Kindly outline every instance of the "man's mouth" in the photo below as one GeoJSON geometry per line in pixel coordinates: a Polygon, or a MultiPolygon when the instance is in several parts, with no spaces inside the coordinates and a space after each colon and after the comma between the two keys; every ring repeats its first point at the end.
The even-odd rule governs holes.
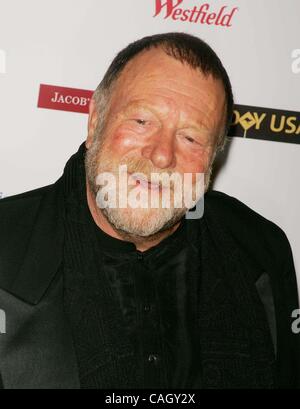
{"type": "Polygon", "coordinates": [[[162,187],[160,183],[151,182],[151,180],[146,179],[137,175],[131,174],[129,174],[129,178],[131,178],[131,180],[135,181],[135,186],[140,186],[147,189],[154,191],[160,191],[165,188],[163,187],[162,187]]]}

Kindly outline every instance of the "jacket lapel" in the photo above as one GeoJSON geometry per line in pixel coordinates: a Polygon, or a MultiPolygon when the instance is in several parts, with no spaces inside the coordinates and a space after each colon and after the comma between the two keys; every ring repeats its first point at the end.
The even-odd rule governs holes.
{"type": "Polygon", "coordinates": [[[68,322],[63,312],[63,284],[60,266],[62,260],[63,238],[63,227],[60,216],[57,185],[52,185],[42,197],[35,218],[31,223],[34,227],[23,260],[18,260],[16,253],[15,263],[19,263],[19,269],[14,280],[1,284],[0,297],[2,309],[6,312],[7,320],[7,329],[6,334],[1,336],[0,355],[1,366],[0,370],[4,387],[9,389],[28,388],[36,389],[51,388],[79,388],[78,369],[68,322]]]}
{"type": "MultiPolygon", "coordinates": [[[[30,226],[32,231],[25,254],[20,255],[17,248],[13,263],[18,267],[18,273],[15,275],[14,280],[6,283],[1,283],[1,288],[21,299],[31,304],[36,305],[42,298],[54,277],[62,260],[62,251],[63,247],[64,233],[59,204],[59,196],[56,184],[49,188],[41,198],[39,205],[30,226]]],[[[22,237],[17,238],[22,242],[22,237]]]]}

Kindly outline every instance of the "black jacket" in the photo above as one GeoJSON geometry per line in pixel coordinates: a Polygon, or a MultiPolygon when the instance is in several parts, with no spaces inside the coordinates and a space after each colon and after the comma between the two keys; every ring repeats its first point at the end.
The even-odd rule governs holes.
{"type": "MultiPolygon", "coordinates": [[[[0,373],[4,388],[79,388],[78,371],[69,323],[63,310],[63,280],[61,267],[63,250],[64,234],[61,211],[60,179],[55,184],[0,200],[0,309],[6,312],[6,334],[0,334],[0,373]]],[[[205,195],[205,208],[204,217],[215,239],[225,264],[230,262],[230,267],[237,278],[247,270],[251,271],[254,286],[263,308],[276,355],[276,379],[278,388],[299,387],[300,369],[300,335],[291,333],[292,311],[298,307],[297,285],[290,245],[282,230],[237,200],[223,193],[212,191],[205,195]],[[223,233],[219,234],[216,224],[221,224],[223,233]]],[[[212,285],[212,295],[221,300],[217,285],[212,285]]]]}

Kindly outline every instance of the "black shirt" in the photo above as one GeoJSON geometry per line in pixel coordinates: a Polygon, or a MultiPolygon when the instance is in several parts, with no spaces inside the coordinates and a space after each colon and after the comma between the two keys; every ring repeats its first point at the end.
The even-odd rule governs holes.
{"type": "Polygon", "coordinates": [[[123,322],[138,359],[142,381],[141,388],[186,388],[195,386],[197,377],[196,350],[193,357],[192,327],[189,318],[192,318],[191,303],[195,296],[189,293],[196,291],[195,285],[189,286],[188,267],[189,263],[188,238],[187,220],[183,218],[180,225],[174,233],[163,240],[157,245],[143,252],[138,251],[133,243],[117,239],[105,233],[94,223],[95,230],[99,246],[101,268],[109,281],[113,295],[119,304],[123,317],[123,322]]]}

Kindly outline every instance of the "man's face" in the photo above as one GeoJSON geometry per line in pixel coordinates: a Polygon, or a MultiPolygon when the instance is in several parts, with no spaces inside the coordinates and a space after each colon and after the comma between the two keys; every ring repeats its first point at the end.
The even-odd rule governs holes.
{"type": "MultiPolygon", "coordinates": [[[[217,138],[223,130],[226,104],[224,91],[221,81],[214,79],[210,76],[206,77],[199,71],[174,59],[161,50],[153,49],[138,56],[129,62],[120,76],[113,91],[101,136],[95,130],[91,116],[96,116],[95,112],[91,111],[89,135],[87,142],[88,154],[89,181],[93,191],[97,191],[95,179],[102,172],[111,172],[118,176],[119,165],[127,165],[128,175],[138,172],[145,174],[150,182],[152,172],[160,174],[164,172],[170,175],[176,172],[183,176],[188,173],[192,174],[194,184],[196,172],[209,175],[217,138]],[[95,153],[89,155],[90,151],[95,153]]],[[[162,189],[157,189],[156,185],[143,183],[139,187],[147,190],[150,195],[159,195],[160,204],[158,208],[151,208],[150,199],[148,208],[109,208],[101,210],[111,224],[118,230],[134,235],[146,237],[171,227],[186,214],[187,206],[163,208],[161,204],[162,189]]],[[[174,184],[171,188],[171,194],[174,198],[174,184]]],[[[121,194],[117,186],[116,191],[117,198],[121,194]]],[[[130,185],[128,192],[135,187],[130,185]]]]}

